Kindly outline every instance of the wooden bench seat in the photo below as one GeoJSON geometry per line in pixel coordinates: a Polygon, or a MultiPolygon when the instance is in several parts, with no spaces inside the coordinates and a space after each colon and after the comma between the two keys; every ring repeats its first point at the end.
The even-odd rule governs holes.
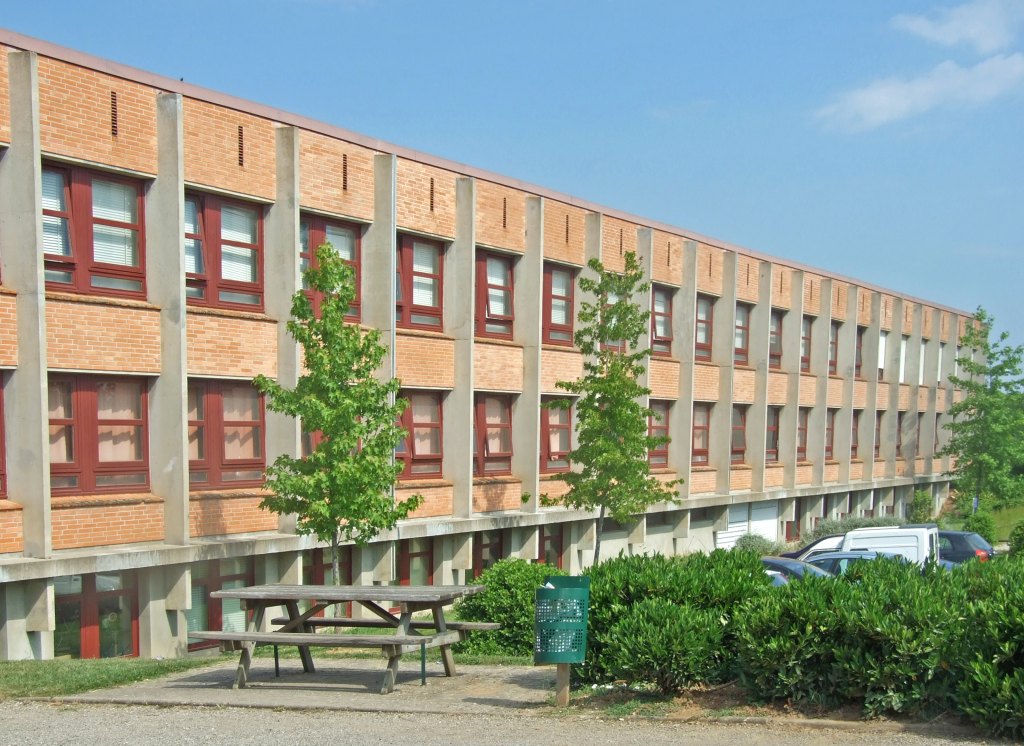
{"type": "Polygon", "coordinates": [[[412,646],[418,648],[423,644],[430,646],[437,640],[435,635],[362,635],[340,634],[316,634],[285,632],[238,632],[198,631],[188,633],[189,638],[197,639],[216,640],[228,642],[248,642],[277,645],[308,645],[346,647],[412,646]]]}
{"type": "MultiPolygon", "coordinates": [[[[328,617],[310,617],[305,623],[314,627],[329,627],[336,626],[354,628],[390,629],[394,627],[383,620],[375,619],[360,619],[345,617],[328,617]]],[[[451,621],[446,623],[446,629],[456,631],[491,631],[500,629],[501,624],[490,622],[475,622],[451,621]]],[[[411,621],[410,627],[417,630],[424,629],[436,629],[436,624],[432,621],[411,621]]],[[[278,617],[271,620],[273,624],[280,625],[287,624],[290,620],[286,617],[278,617]]]]}

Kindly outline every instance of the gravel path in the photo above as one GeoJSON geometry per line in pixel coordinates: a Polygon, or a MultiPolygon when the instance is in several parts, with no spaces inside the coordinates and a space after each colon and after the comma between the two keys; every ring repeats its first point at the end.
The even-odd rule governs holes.
{"type": "Polygon", "coordinates": [[[283,746],[297,742],[300,733],[313,742],[362,745],[407,743],[422,746],[486,743],[490,746],[563,744],[582,741],[588,746],[639,744],[658,746],[662,744],[698,744],[705,746],[744,744],[785,744],[789,746],[875,744],[938,746],[943,744],[988,743],[864,729],[848,730],[823,730],[774,725],[700,723],[642,720],[606,720],[589,717],[510,714],[504,715],[454,715],[450,714],[281,710],[227,707],[164,707],[8,701],[0,704],[0,743],[13,746],[94,746],[127,743],[137,746],[185,746],[232,743],[283,746]]]}

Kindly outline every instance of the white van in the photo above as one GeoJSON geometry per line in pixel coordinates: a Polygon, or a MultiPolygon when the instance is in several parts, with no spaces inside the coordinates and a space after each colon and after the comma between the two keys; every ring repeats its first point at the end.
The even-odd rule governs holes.
{"type": "Polygon", "coordinates": [[[938,540],[938,527],[934,524],[913,524],[901,526],[861,528],[852,530],[846,533],[840,547],[841,551],[872,551],[903,555],[907,560],[923,566],[928,560],[939,561],[938,540]]]}

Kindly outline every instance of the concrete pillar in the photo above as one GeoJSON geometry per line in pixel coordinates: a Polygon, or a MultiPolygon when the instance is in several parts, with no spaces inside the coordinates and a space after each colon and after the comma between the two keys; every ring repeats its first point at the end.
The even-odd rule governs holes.
{"type": "Polygon", "coordinates": [[[731,431],[733,400],[733,380],[735,339],[736,289],[738,258],[736,253],[730,251],[723,254],[723,275],[722,279],[723,295],[714,304],[712,338],[712,363],[719,367],[719,394],[717,403],[711,408],[710,429],[709,465],[716,470],[716,492],[727,495],[731,489],[731,431]]]}
{"type": "Polygon", "coordinates": [[[857,314],[859,289],[855,286],[848,285],[847,304],[845,311],[846,320],[840,330],[838,356],[838,373],[843,378],[842,405],[836,415],[833,445],[833,459],[839,461],[839,472],[838,479],[840,483],[849,483],[850,474],[854,393],[858,318],[857,314]]]}
{"type": "Polygon", "coordinates": [[[24,557],[48,558],[52,551],[50,506],[47,371],[47,344],[42,244],[41,166],[37,57],[33,52],[11,51],[8,55],[11,144],[0,163],[0,245],[21,249],[3,251],[0,258],[5,286],[16,291],[18,367],[12,371],[4,390],[8,485],[8,498],[23,506],[24,557]]]}
{"type": "Polygon", "coordinates": [[[53,632],[55,625],[53,586],[43,579],[0,584],[0,660],[46,660],[53,658],[53,632]]]}
{"type": "MultiPolygon", "coordinates": [[[[445,474],[454,484],[454,517],[469,517],[473,512],[473,484],[474,392],[473,364],[474,348],[475,249],[476,245],[475,222],[476,184],[473,178],[457,178],[456,183],[456,215],[455,240],[447,250],[444,267],[444,326],[446,333],[454,338],[454,370],[455,388],[447,397],[444,414],[444,452],[453,456],[446,460],[445,474]]],[[[517,415],[528,417],[517,400],[513,407],[513,433],[518,428],[517,415]]]]}
{"type": "MultiPolygon", "coordinates": [[[[651,284],[653,269],[653,231],[649,228],[637,228],[637,260],[640,266],[642,281],[648,285],[645,291],[637,293],[633,299],[641,311],[652,309],[653,288],[651,284]]],[[[648,323],[638,341],[638,349],[649,349],[651,342],[650,324],[648,323]]],[[[643,386],[649,386],[649,359],[638,381],[643,386]]]]}
{"type": "Polygon", "coordinates": [[[925,371],[923,366],[922,351],[927,352],[923,335],[923,307],[915,302],[911,307],[911,332],[907,349],[906,367],[910,406],[906,418],[910,420],[907,425],[912,427],[912,434],[908,443],[907,460],[907,476],[918,476],[917,459],[918,454],[926,454],[931,452],[931,441],[925,441],[923,437],[925,429],[931,436],[934,419],[930,426],[927,417],[921,417],[922,412],[919,408],[919,398],[921,390],[924,386],[921,382],[925,371]]]}
{"type": "Polygon", "coordinates": [[[189,469],[187,411],[187,367],[184,224],[183,104],[181,94],[157,94],[157,136],[158,174],[146,194],[147,285],[149,301],[160,308],[161,371],[152,386],[149,402],[150,432],[150,477],[153,493],[164,499],[165,543],[182,545],[189,544],[189,469]]]}
{"type": "Polygon", "coordinates": [[[751,311],[748,363],[755,371],[754,401],[747,412],[747,451],[746,462],[752,469],[751,492],[764,492],[767,410],[767,400],[769,365],[769,352],[772,280],[772,264],[763,260],[759,265],[758,286],[758,302],[751,311]]]}
{"type": "Polygon", "coordinates": [[[522,478],[522,490],[530,496],[522,508],[523,512],[535,513],[539,510],[540,476],[539,471],[542,325],[543,301],[544,199],[530,195],[526,200],[526,252],[515,265],[514,281],[515,295],[515,313],[514,340],[523,346],[523,373],[522,392],[515,415],[513,473],[522,478]]]}
{"type": "Polygon", "coordinates": [[[884,366],[884,361],[880,359],[880,341],[882,314],[881,295],[874,291],[870,297],[871,307],[871,322],[866,332],[863,348],[863,367],[867,385],[865,407],[861,419],[859,435],[859,450],[864,464],[864,480],[872,480],[875,461],[875,426],[877,414],[877,398],[879,386],[886,385],[878,381],[878,370],[884,366]]]}
{"type": "MultiPolygon", "coordinates": [[[[786,488],[792,489],[796,487],[797,467],[797,451],[801,380],[801,342],[804,313],[804,294],[802,290],[805,280],[803,271],[794,271],[792,277],[791,308],[783,324],[783,341],[782,369],[787,375],[786,403],[783,409],[780,420],[779,457],[784,469],[783,482],[786,488]]],[[[797,516],[792,520],[803,521],[803,516],[797,516]]]]}
{"type": "Polygon", "coordinates": [[[167,565],[140,569],[136,573],[139,607],[139,655],[143,658],[175,658],[184,656],[187,652],[187,626],[182,595],[188,590],[187,565],[167,565]]]}
{"type": "MultiPolygon", "coordinates": [[[[270,208],[266,219],[267,241],[265,252],[265,307],[267,315],[277,321],[278,342],[277,381],[286,388],[294,388],[301,373],[301,356],[298,346],[287,330],[293,296],[301,287],[299,268],[299,213],[300,175],[299,133],[295,127],[277,126],[275,130],[276,162],[276,187],[275,202],[270,208]]],[[[269,465],[280,455],[296,457],[301,453],[301,423],[295,418],[268,409],[266,415],[266,458],[269,465]]],[[[279,531],[293,534],[296,530],[297,518],[293,515],[278,515],[279,531]]]]}
{"type": "MultiPolygon", "coordinates": [[[[683,242],[682,269],[682,284],[676,295],[677,304],[673,308],[673,333],[675,356],[680,362],[680,387],[678,404],[674,408],[669,434],[678,446],[670,449],[670,464],[685,481],[676,488],[682,498],[689,498],[691,491],[693,402],[694,396],[694,371],[697,246],[696,241],[688,240],[683,242]]],[[[687,528],[689,524],[689,511],[683,511],[687,528]]]]}

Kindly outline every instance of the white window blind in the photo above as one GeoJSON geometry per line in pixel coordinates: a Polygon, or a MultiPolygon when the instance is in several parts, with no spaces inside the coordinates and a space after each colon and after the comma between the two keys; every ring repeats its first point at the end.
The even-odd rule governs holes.
{"type": "Polygon", "coordinates": [[[355,235],[353,231],[348,229],[336,226],[328,225],[326,228],[326,239],[340,256],[347,261],[355,261],[355,235]]]}
{"type": "Polygon", "coordinates": [[[438,253],[436,247],[429,244],[415,242],[413,252],[413,304],[421,306],[432,307],[437,307],[438,285],[437,278],[421,276],[425,274],[438,275],[438,253]]]}
{"type": "Polygon", "coordinates": [[[221,240],[252,244],[257,244],[257,216],[255,210],[231,205],[223,205],[221,209],[221,240]]]}
{"type": "MultiPolygon", "coordinates": [[[[55,216],[43,215],[43,249],[45,253],[67,256],[71,256],[71,244],[68,230],[67,219],[55,216]]],[[[56,171],[44,170],[42,174],[42,206],[44,210],[66,211],[64,173],[56,171]]]]}
{"type": "MultiPolygon", "coordinates": [[[[202,241],[198,238],[186,238],[184,243],[185,255],[185,272],[196,274],[205,274],[205,269],[202,248],[202,241]]],[[[186,235],[191,234],[200,235],[200,222],[198,212],[198,203],[192,199],[185,199],[184,228],[186,235]]]]}
{"type": "Polygon", "coordinates": [[[256,252],[250,249],[227,245],[223,245],[221,249],[221,273],[224,280],[247,282],[253,283],[257,281],[257,271],[256,252]]]}

